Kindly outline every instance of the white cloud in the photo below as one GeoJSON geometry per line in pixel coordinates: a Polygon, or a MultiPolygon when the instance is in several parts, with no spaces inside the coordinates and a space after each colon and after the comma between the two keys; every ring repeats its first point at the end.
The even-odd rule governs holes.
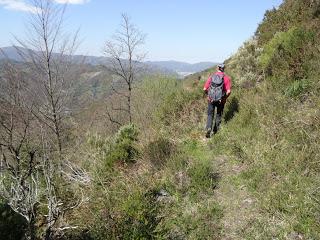
{"type": "Polygon", "coordinates": [[[0,0],[0,5],[3,5],[5,9],[20,11],[31,12],[36,12],[37,9],[33,6],[24,2],[23,0],[0,0]]]}
{"type": "Polygon", "coordinates": [[[55,2],[62,4],[66,4],[64,3],[71,4],[84,4],[89,2],[91,0],[55,0],[55,2]]]}
{"type": "MultiPolygon", "coordinates": [[[[30,12],[36,12],[37,10],[35,7],[25,2],[27,1],[23,0],[0,0],[0,6],[3,5],[5,9],[12,10],[30,12]]],[[[62,4],[84,4],[89,2],[91,0],[53,0],[57,3],[62,4]]]]}

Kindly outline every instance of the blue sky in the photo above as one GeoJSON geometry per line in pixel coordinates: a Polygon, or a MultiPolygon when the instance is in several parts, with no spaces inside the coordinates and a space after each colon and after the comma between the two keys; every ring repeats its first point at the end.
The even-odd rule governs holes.
{"type": "MultiPolygon", "coordinates": [[[[66,28],[73,32],[80,27],[81,44],[78,51],[83,54],[102,55],[104,42],[111,37],[120,24],[121,18],[121,13],[126,13],[130,16],[133,23],[143,32],[147,34],[146,43],[143,47],[147,54],[147,60],[174,60],[191,62],[208,61],[222,61],[232,55],[244,41],[250,38],[263,18],[265,11],[281,4],[282,0],[197,0],[69,0],[75,3],[68,6],[65,16],[66,28]]],[[[0,47],[12,45],[13,39],[12,34],[23,38],[25,31],[25,23],[30,6],[26,4],[26,0],[0,0],[0,47]]],[[[57,2],[64,2],[68,0],[55,0],[57,2]]]]}

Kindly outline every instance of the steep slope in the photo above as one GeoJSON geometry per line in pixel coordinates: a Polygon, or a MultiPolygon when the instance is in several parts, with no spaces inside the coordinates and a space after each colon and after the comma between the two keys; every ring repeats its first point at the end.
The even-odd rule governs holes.
{"type": "MultiPolygon", "coordinates": [[[[89,132],[76,144],[72,145],[70,159],[74,159],[90,180],[67,194],[81,195],[81,205],[65,216],[67,223],[77,228],[62,235],[64,239],[288,239],[320,239],[320,147],[320,57],[319,0],[286,0],[279,8],[267,12],[255,35],[241,47],[237,53],[225,62],[233,81],[233,91],[225,107],[224,120],[221,130],[209,140],[205,138],[203,130],[206,117],[206,100],[203,96],[202,87],[211,69],[191,75],[184,81],[160,77],[153,81],[143,81],[134,94],[136,125],[123,126],[115,135],[104,135],[102,130],[89,132]]],[[[6,223],[5,214],[1,214],[0,222],[6,223]]]]}
{"type": "MultiPolygon", "coordinates": [[[[314,22],[319,20],[311,15],[308,19],[305,14],[315,7],[318,2],[311,1],[286,1],[276,10],[272,10],[274,17],[268,12],[256,35],[242,46],[236,54],[226,61],[227,73],[231,75],[233,80],[233,91],[225,107],[224,120],[221,130],[209,140],[205,139],[203,130],[206,117],[206,99],[202,97],[202,87],[211,69],[188,77],[183,83],[172,83],[169,88],[159,88],[154,92],[143,91],[143,94],[152,96],[150,112],[143,116],[152,116],[152,120],[142,126],[143,131],[152,132],[141,137],[141,154],[133,165],[122,164],[119,147],[109,153],[106,149],[110,149],[103,139],[92,141],[101,156],[108,156],[96,161],[104,167],[102,173],[98,174],[99,179],[108,179],[95,186],[102,191],[92,192],[97,200],[87,209],[96,209],[90,216],[94,223],[90,230],[93,236],[104,237],[113,234],[124,239],[241,239],[320,239],[319,204],[320,199],[319,164],[320,115],[319,110],[320,102],[319,67],[318,35],[320,31],[314,22]],[[268,29],[277,28],[277,33],[262,41],[265,32],[264,27],[268,29]],[[278,11],[286,22],[277,22],[278,11]],[[110,162],[119,164],[110,173],[110,162]],[[286,21],[298,15],[302,21],[286,21]],[[105,210],[106,214],[99,216],[101,209],[105,210]]],[[[169,86],[167,82],[160,86],[169,86]]]]}
{"type": "Polygon", "coordinates": [[[226,108],[224,125],[222,130],[208,142],[209,148],[213,148],[216,155],[224,155],[225,159],[218,169],[223,172],[216,195],[219,204],[223,209],[222,228],[221,237],[228,239],[320,239],[319,207],[320,193],[319,171],[320,143],[320,96],[319,66],[320,60],[319,45],[319,1],[296,1],[286,0],[279,8],[267,12],[254,37],[243,45],[235,55],[226,61],[227,71],[233,78],[233,93],[226,108]]]}

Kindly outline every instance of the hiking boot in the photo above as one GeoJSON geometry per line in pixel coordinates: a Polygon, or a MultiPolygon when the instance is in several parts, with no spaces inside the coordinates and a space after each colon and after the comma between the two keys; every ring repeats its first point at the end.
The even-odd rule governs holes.
{"type": "Polygon", "coordinates": [[[215,135],[218,131],[220,129],[215,126],[213,130],[213,132],[215,135]]]}
{"type": "Polygon", "coordinates": [[[206,138],[210,138],[211,136],[211,128],[208,128],[206,132],[206,138]]]}

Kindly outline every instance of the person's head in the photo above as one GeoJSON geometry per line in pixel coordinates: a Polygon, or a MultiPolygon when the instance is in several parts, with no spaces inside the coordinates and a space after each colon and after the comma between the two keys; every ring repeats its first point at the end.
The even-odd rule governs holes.
{"type": "Polygon", "coordinates": [[[218,64],[217,69],[222,72],[224,72],[225,68],[225,66],[222,62],[221,64],[218,64]]]}

